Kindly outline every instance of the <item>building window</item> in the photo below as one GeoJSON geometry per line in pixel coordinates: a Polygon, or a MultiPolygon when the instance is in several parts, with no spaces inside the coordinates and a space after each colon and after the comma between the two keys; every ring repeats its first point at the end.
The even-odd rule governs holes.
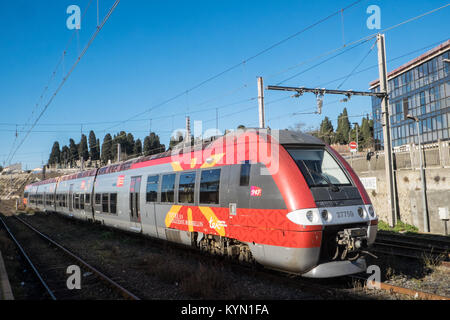
{"type": "Polygon", "coordinates": [[[157,175],[155,176],[148,176],[147,180],[146,195],[146,201],[149,202],[156,202],[157,200],[158,184],[159,180],[159,176],[157,175]]]}
{"type": "Polygon", "coordinates": [[[195,172],[192,172],[188,173],[184,173],[180,175],[179,185],[178,192],[178,202],[181,203],[194,203],[194,196],[195,180],[196,174],[195,172]]]}
{"type": "Polygon", "coordinates": [[[220,175],[221,169],[215,169],[213,170],[208,170],[202,171],[201,175],[200,188],[200,203],[207,204],[219,204],[219,195],[220,175]]]}
{"type": "Polygon", "coordinates": [[[168,202],[173,203],[174,201],[174,196],[175,178],[175,174],[168,174],[170,175],[165,175],[162,177],[161,196],[161,202],[168,202]]]}

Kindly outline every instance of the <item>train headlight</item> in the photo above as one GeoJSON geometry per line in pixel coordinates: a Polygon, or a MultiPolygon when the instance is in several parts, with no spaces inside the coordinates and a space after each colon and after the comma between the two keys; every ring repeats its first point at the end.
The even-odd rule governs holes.
{"type": "Polygon", "coordinates": [[[308,210],[310,211],[307,211],[306,216],[309,221],[312,222],[314,221],[314,214],[312,210],[308,210]]]}
{"type": "Polygon", "coordinates": [[[323,211],[322,209],[321,215],[323,220],[327,221],[331,220],[331,215],[328,211],[324,209],[323,211]]]}
{"type": "Polygon", "coordinates": [[[358,210],[357,211],[359,216],[362,218],[364,217],[364,209],[363,211],[362,207],[358,207],[358,210]]]}
{"type": "Polygon", "coordinates": [[[373,208],[370,204],[370,206],[368,206],[368,211],[371,217],[374,217],[375,215],[375,213],[373,208]]]}

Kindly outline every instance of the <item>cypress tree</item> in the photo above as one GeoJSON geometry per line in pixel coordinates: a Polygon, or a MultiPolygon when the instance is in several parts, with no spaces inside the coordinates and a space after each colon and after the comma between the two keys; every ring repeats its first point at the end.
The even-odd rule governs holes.
{"type": "Polygon", "coordinates": [[[73,162],[79,159],[77,143],[76,145],[73,139],[70,139],[69,142],[69,148],[70,152],[69,157],[69,161],[72,165],[73,163],[73,162]]]}
{"type": "Polygon", "coordinates": [[[142,153],[142,143],[140,139],[137,139],[135,142],[134,148],[133,150],[133,154],[136,156],[140,156],[142,153]]]}
{"type": "Polygon", "coordinates": [[[127,155],[132,155],[134,152],[135,145],[135,141],[133,135],[130,133],[128,133],[126,137],[126,142],[125,151],[127,155]]]}
{"type": "Polygon", "coordinates": [[[112,154],[112,138],[110,134],[109,133],[105,135],[101,149],[101,161],[105,164],[109,161],[107,160],[112,160],[113,155],[112,154]]]}
{"type": "Polygon", "coordinates": [[[97,139],[95,134],[94,131],[91,130],[89,134],[89,140],[90,156],[91,160],[96,161],[94,160],[99,160],[99,155],[100,157],[99,150],[100,146],[97,139]]]}
{"type": "Polygon", "coordinates": [[[60,149],[59,142],[55,141],[52,148],[50,156],[48,162],[49,165],[51,165],[60,163],[60,149]]]}
{"type": "Polygon", "coordinates": [[[89,157],[89,153],[88,148],[87,137],[83,134],[82,134],[79,146],[79,158],[84,160],[85,162],[89,157]]]}
{"type": "Polygon", "coordinates": [[[68,146],[63,146],[61,150],[60,160],[60,164],[66,166],[67,166],[67,164],[70,159],[70,150],[68,146]]]}
{"type": "Polygon", "coordinates": [[[330,144],[331,144],[334,138],[334,129],[332,124],[329,118],[327,117],[325,117],[320,126],[319,133],[319,138],[323,140],[325,143],[330,144]]]}

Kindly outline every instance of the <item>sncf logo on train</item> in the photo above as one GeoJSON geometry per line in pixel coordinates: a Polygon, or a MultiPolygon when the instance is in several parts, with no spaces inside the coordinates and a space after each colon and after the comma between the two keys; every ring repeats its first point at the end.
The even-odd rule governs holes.
{"type": "Polygon", "coordinates": [[[251,186],[251,190],[250,195],[256,197],[261,197],[262,193],[262,189],[258,187],[254,186],[251,186]]]}

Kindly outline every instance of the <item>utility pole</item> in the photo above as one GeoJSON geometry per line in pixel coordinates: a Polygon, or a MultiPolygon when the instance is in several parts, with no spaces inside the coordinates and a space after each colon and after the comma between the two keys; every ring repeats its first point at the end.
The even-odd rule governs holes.
{"type": "Polygon", "coordinates": [[[408,114],[406,117],[411,120],[415,121],[418,139],[418,143],[420,162],[420,166],[422,185],[422,194],[423,212],[423,216],[424,232],[430,232],[429,225],[429,216],[427,199],[426,194],[426,184],[424,168],[423,157],[423,152],[422,147],[420,130],[419,123],[419,118],[408,114]]]}
{"type": "Polygon", "coordinates": [[[391,226],[395,226],[398,216],[399,218],[398,211],[395,182],[395,177],[393,171],[393,160],[390,131],[388,100],[387,72],[384,35],[378,33],[377,38],[379,74],[380,88],[379,92],[373,92],[363,91],[330,89],[322,88],[291,87],[281,86],[268,86],[267,89],[270,90],[293,91],[297,93],[294,97],[299,97],[306,93],[313,93],[318,97],[325,94],[332,94],[345,95],[349,100],[353,95],[364,96],[374,96],[380,98],[381,102],[383,119],[383,130],[385,157],[386,178],[388,197],[388,218],[391,226]]]}
{"type": "Polygon", "coordinates": [[[263,79],[262,77],[258,77],[258,95],[259,115],[259,127],[261,128],[265,128],[265,123],[264,104],[264,96],[263,79]]]}
{"type": "Polygon", "coordinates": [[[385,161],[385,168],[388,198],[388,208],[391,213],[389,222],[391,227],[395,226],[398,216],[395,182],[395,178],[393,170],[393,159],[391,142],[390,131],[390,122],[387,90],[388,86],[385,46],[385,39],[383,34],[377,34],[378,59],[380,92],[386,93],[386,95],[381,98],[381,104],[383,123],[382,122],[383,130],[385,161]]]}
{"type": "Polygon", "coordinates": [[[188,116],[186,116],[186,136],[184,142],[185,145],[191,145],[191,138],[190,121],[190,117],[188,116]]]}

